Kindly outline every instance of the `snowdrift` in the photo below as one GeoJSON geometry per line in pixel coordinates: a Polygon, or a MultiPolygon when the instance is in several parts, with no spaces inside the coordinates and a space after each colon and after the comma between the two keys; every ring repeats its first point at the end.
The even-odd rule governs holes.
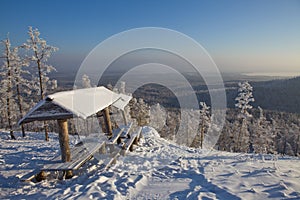
{"type": "MultiPolygon", "coordinates": [[[[300,179],[299,158],[293,157],[281,157],[270,155],[241,154],[224,152],[194,149],[177,145],[160,137],[156,131],[149,127],[143,127],[143,133],[144,137],[137,148],[124,157],[120,157],[116,165],[106,171],[101,171],[101,163],[95,158],[83,167],[78,175],[68,180],[50,180],[37,183],[23,183],[18,179],[21,175],[45,163],[60,152],[56,133],[50,133],[51,142],[44,142],[43,134],[29,133],[25,139],[19,136],[17,141],[8,140],[5,132],[0,135],[0,199],[131,199],[264,199],[268,198],[279,199],[300,199],[300,179]]],[[[70,136],[73,146],[79,138],[70,136]]]]}

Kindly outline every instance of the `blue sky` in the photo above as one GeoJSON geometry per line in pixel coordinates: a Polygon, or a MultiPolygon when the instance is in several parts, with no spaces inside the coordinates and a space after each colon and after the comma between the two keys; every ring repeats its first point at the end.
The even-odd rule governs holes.
{"type": "Polygon", "coordinates": [[[254,72],[263,71],[300,71],[300,1],[287,0],[241,1],[195,1],[184,1],[174,0],[160,1],[156,0],[148,1],[144,0],[134,1],[117,1],[85,0],[72,1],[46,0],[42,1],[36,0],[0,0],[1,9],[0,16],[0,39],[4,39],[8,32],[14,45],[20,44],[26,41],[28,26],[37,27],[41,32],[41,36],[47,40],[49,44],[59,47],[59,51],[53,56],[52,61],[58,68],[77,69],[84,58],[97,44],[116,33],[134,28],[151,26],[169,28],[183,33],[195,39],[207,50],[222,71],[254,72]]]}

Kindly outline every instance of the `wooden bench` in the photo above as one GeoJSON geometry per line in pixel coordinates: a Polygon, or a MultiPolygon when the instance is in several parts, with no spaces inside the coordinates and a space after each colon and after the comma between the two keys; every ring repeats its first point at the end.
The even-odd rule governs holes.
{"type": "Polygon", "coordinates": [[[128,126],[124,126],[120,128],[120,130],[116,131],[114,135],[109,140],[101,138],[94,140],[84,140],[76,145],[71,149],[71,162],[61,162],[61,156],[57,156],[42,167],[38,169],[33,170],[21,178],[22,181],[30,181],[34,179],[39,172],[44,171],[46,172],[57,171],[78,170],[81,166],[93,157],[98,152],[100,153],[96,155],[96,158],[102,161],[104,166],[104,170],[106,170],[115,163],[120,155],[125,155],[128,150],[133,151],[133,144],[137,144],[141,136],[142,128],[139,128],[137,132],[131,134],[132,128],[132,122],[128,126]],[[121,139],[125,142],[121,144],[121,139]]]}
{"type": "Polygon", "coordinates": [[[137,132],[133,133],[125,144],[123,144],[122,148],[124,151],[123,155],[124,153],[124,155],[129,151],[133,151],[133,146],[134,144],[137,145],[139,140],[141,136],[141,134],[142,128],[140,127],[137,132]]]}
{"type": "Polygon", "coordinates": [[[105,141],[101,141],[103,142],[94,143],[90,143],[78,145],[77,145],[70,149],[72,153],[71,162],[62,162],[61,160],[61,156],[58,156],[49,161],[50,163],[44,165],[43,167],[33,170],[27,174],[23,176],[22,175],[21,181],[30,181],[35,178],[38,173],[42,171],[48,171],[46,172],[57,171],[74,170],[78,170],[82,165],[90,159],[91,159],[94,154],[105,146],[105,141]]]}
{"type": "Polygon", "coordinates": [[[84,144],[80,146],[76,146],[71,149],[72,154],[71,161],[72,162],[62,162],[59,160],[60,156],[57,157],[53,159],[54,163],[44,165],[42,169],[40,170],[47,171],[53,171],[72,170],[76,170],[80,168],[85,162],[92,158],[93,155],[102,148],[105,143],[104,141],[100,143],[91,144],[93,143],[88,144],[84,144]]]}
{"type": "Polygon", "coordinates": [[[142,128],[140,127],[137,132],[131,135],[128,134],[130,134],[130,130],[131,126],[127,129],[126,136],[125,143],[121,145],[121,148],[120,148],[111,155],[110,158],[105,161],[104,160],[105,170],[107,170],[111,166],[116,163],[117,158],[121,155],[124,156],[125,156],[126,152],[128,152],[128,150],[132,151],[133,149],[133,144],[137,144],[141,136],[141,134],[142,128]],[[130,136],[130,138],[127,138],[127,136],[130,136]]]}

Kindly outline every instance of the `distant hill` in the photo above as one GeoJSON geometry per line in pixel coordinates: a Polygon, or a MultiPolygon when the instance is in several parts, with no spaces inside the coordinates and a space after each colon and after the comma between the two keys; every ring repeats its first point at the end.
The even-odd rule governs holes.
{"type": "MultiPolygon", "coordinates": [[[[284,79],[268,81],[254,81],[250,82],[253,87],[253,93],[255,100],[255,102],[251,104],[255,107],[261,106],[264,109],[284,112],[295,113],[300,113],[300,77],[289,79],[284,79]]],[[[160,103],[166,107],[179,107],[178,102],[174,94],[166,88],[156,85],[149,85],[142,87],[137,91],[135,92],[134,96],[144,98],[147,102],[151,104],[156,103],[160,103]]],[[[238,85],[239,80],[236,80],[225,83],[227,99],[227,108],[235,108],[235,99],[237,95],[238,85]]],[[[210,97],[206,87],[197,85],[193,88],[197,91],[197,96],[199,101],[204,101],[208,104],[210,104],[210,97]]]]}
{"type": "MultiPolygon", "coordinates": [[[[300,113],[300,77],[289,79],[284,79],[268,81],[250,82],[253,87],[253,93],[255,100],[255,102],[251,104],[255,107],[259,106],[263,108],[263,109],[295,113],[300,113]]],[[[233,108],[235,104],[235,100],[234,100],[237,95],[237,82],[226,85],[227,89],[227,101],[228,107],[233,108]]]]}
{"type": "MultiPolygon", "coordinates": [[[[300,113],[300,77],[288,79],[267,80],[267,78],[251,77],[236,75],[229,76],[226,74],[224,78],[227,98],[227,105],[230,109],[235,107],[235,98],[237,95],[238,82],[242,81],[249,80],[254,89],[254,95],[255,101],[253,104],[254,107],[261,106],[263,109],[295,113],[300,113]]],[[[142,98],[151,105],[159,103],[166,107],[173,108],[179,107],[178,101],[175,95],[168,89],[162,86],[155,84],[148,84],[138,89],[134,94],[135,97],[142,98]]],[[[206,86],[202,80],[190,74],[188,74],[187,77],[195,90],[199,101],[204,101],[210,106],[210,97],[206,86]]],[[[56,74],[56,78],[58,81],[61,88],[70,89],[73,87],[74,74],[69,73],[67,77],[65,74],[56,74]]],[[[106,85],[109,83],[114,84],[119,77],[119,74],[112,73],[105,76],[105,80],[100,81],[100,85],[106,85]]]]}

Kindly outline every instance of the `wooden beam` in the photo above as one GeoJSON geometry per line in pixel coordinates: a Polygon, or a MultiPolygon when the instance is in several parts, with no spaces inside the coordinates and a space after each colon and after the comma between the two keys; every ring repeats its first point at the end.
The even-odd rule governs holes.
{"type": "Polygon", "coordinates": [[[104,114],[106,122],[107,129],[109,136],[112,136],[112,126],[109,112],[109,108],[107,106],[104,110],[104,114]]]}

